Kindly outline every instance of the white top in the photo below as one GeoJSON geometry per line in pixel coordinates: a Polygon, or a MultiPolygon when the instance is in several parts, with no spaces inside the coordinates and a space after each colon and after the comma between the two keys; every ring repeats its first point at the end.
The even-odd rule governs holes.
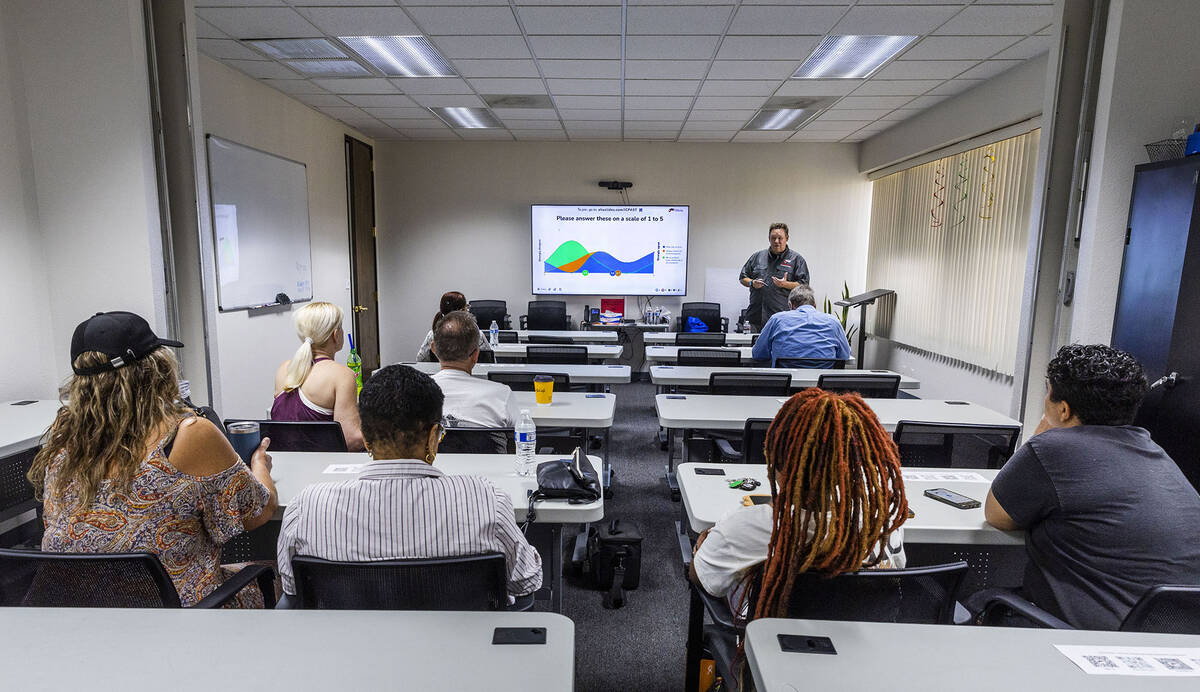
{"type": "Polygon", "coordinates": [[[299,610],[23,608],[0,608],[0,647],[7,655],[2,687],[15,690],[56,690],[87,689],[147,692],[171,688],[174,692],[212,692],[216,690],[378,690],[403,688],[418,690],[482,690],[512,692],[573,689],[575,627],[565,616],[542,612],[455,612],[299,610]],[[546,645],[492,645],[495,627],[546,627],[546,645]],[[73,663],[63,661],[64,652],[77,652],[81,657],[73,663]],[[155,652],[134,659],[132,652],[155,652]],[[101,633],[120,632],[120,636],[96,636],[101,633]]]}
{"type": "MultiPolygon", "coordinates": [[[[711,373],[720,372],[784,374],[791,374],[791,387],[797,389],[815,387],[821,375],[869,375],[878,374],[893,375],[900,374],[886,370],[828,369],[775,368],[759,367],[736,367],[657,365],[650,368],[651,380],[654,384],[669,386],[708,386],[711,373]]],[[[920,389],[920,381],[907,375],[901,375],[900,389],[920,389]]]]}
{"type": "Polygon", "coordinates": [[[431,377],[442,390],[445,397],[443,415],[458,422],[479,427],[513,427],[518,419],[519,410],[513,391],[505,384],[475,377],[461,370],[441,369],[431,377]]]}
{"type": "MultiPolygon", "coordinates": [[[[644,340],[647,345],[674,345],[677,332],[663,332],[657,333],[646,334],[644,340]]],[[[747,333],[726,333],[726,343],[729,345],[750,345],[752,340],[752,335],[747,333]]]]}
{"type": "Polygon", "coordinates": [[[0,458],[35,448],[41,444],[42,437],[53,423],[62,404],[58,401],[41,400],[28,404],[19,405],[19,401],[11,401],[0,404],[0,458]]]}
{"type": "MultiPolygon", "coordinates": [[[[487,379],[488,373],[493,371],[506,372],[561,373],[569,375],[571,384],[622,384],[631,382],[631,370],[629,365],[564,365],[558,364],[480,363],[473,368],[472,375],[479,378],[487,379]]],[[[402,363],[430,375],[437,373],[441,368],[439,363],[402,363]]]]}
{"type": "Polygon", "coordinates": [[[1197,690],[1199,677],[1136,677],[1124,675],[1088,675],[1058,650],[1055,645],[1072,645],[1189,648],[1200,647],[1200,636],[1186,635],[995,627],[900,624],[765,618],[748,623],[745,652],[757,689],[764,692],[793,692],[798,689],[827,690],[897,690],[917,692],[962,688],[977,692],[1011,692],[1025,690],[1052,690],[1056,692],[1167,691],[1197,690]],[[779,644],[779,634],[829,637],[837,655],[783,652],[779,644]]]}

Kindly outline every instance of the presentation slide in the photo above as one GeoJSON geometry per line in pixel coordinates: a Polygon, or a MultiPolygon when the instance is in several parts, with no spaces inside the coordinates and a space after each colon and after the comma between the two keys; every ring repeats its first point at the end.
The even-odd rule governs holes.
{"type": "Polygon", "coordinates": [[[685,295],[686,289],[688,222],[689,206],[532,205],[532,293],[536,295],[685,295]]]}

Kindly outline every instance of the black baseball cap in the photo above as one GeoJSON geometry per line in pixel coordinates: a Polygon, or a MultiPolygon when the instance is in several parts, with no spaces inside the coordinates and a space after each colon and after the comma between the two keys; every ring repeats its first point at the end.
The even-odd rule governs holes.
{"type": "Polygon", "coordinates": [[[183,347],[182,342],[160,338],[156,336],[145,319],[134,313],[122,311],[98,313],[77,326],[74,332],[71,345],[72,368],[76,375],[90,375],[114,370],[146,357],[162,346],[183,347]],[[74,363],[83,352],[100,352],[110,357],[110,361],[88,368],[75,368],[74,363]]]}

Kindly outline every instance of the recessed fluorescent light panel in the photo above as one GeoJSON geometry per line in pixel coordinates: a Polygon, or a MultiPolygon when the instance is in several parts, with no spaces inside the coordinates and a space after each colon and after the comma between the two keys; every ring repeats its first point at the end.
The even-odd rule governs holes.
{"type": "Polygon", "coordinates": [[[794,74],[792,79],[863,79],[873,73],[915,40],[918,36],[842,35],[832,35],[823,39],[816,49],[794,74]]]}
{"type": "Polygon", "coordinates": [[[370,76],[371,72],[355,61],[350,59],[336,60],[331,59],[327,60],[288,60],[283,63],[290,67],[305,74],[313,76],[329,76],[333,77],[350,76],[370,76]]]}
{"type": "Polygon", "coordinates": [[[440,118],[455,128],[462,129],[477,129],[502,128],[501,122],[487,109],[483,108],[454,107],[432,107],[431,111],[440,118]]]}
{"type": "Polygon", "coordinates": [[[819,109],[805,109],[767,109],[761,110],[744,129],[749,130],[777,131],[782,130],[792,130],[797,128],[817,113],[819,109]]]}
{"type": "Polygon", "coordinates": [[[439,77],[456,76],[456,72],[424,36],[391,36],[385,37],[351,36],[353,37],[337,37],[373,66],[388,76],[421,77],[439,77]]]}
{"type": "Polygon", "coordinates": [[[271,57],[282,60],[297,59],[346,58],[346,54],[326,38],[313,38],[311,39],[279,39],[249,40],[245,42],[271,57]]]}

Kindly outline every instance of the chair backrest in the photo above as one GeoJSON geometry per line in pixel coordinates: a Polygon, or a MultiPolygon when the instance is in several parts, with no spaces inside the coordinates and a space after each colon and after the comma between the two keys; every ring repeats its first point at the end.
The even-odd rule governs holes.
{"type": "MultiPolygon", "coordinates": [[[[276,451],[321,452],[346,452],[347,448],[343,432],[339,423],[335,421],[306,421],[302,422],[263,420],[258,420],[261,437],[271,437],[270,450],[276,451]]],[[[224,423],[227,429],[230,423],[242,421],[246,419],[226,419],[224,423]]]]}
{"type": "MultiPolygon", "coordinates": [[[[778,368],[803,369],[845,369],[846,360],[832,359],[798,358],[779,358],[775,360],[774,367],[778,368]]],[[[752,340],[757,341],[757,334],[752,340]]]]}
{"type": "Polygon", "coordinates": [[[569,328],[569,322],[566,311],[566,301],[548,300],[529,301],[527,311],[525,328],[531,330],[565,330],[569,328]]]}
{"type": "Polygon", "coordinates": [[[711,372],[709,378],[708,390],[711,394],[728,395],[769,396],[791,396],[791,375],[787,373],[735,372],[711,372]]]}
{"type": "Polygon", "coordinates": [[[1000,469],[1013,453],[1019,440],[1021,429],[1019,425],[989,425],[957,423],[898,421],[893,437],[897,444],[902,466],[914,467],[1000,469]]]}
{"type": "Polygon", "coordinates": [[[503,329],[507,326],[508,318],[506,301],[500,300],[473,300],[468,302],[468,311],[475,316],[477,324],[484,330],[489,329],[491,322],[496,321],[498,326],[503,329]]]}
{"type": "Polygon", "coordinates": [[[729,349],[701,349],[680,347],[677,352],[676,363],[681,366],[734,367],[738,367],[742,364],[740,351],[729,349]]]}
{"type": "Polygon", "coordinates": [[[35,448],[0,458],[0,522],[8,518],[8,512],[23,513],[36,506],[34,490],[26,476],[39,449],[35,448]]]}
{"type": "Polygon", "coordinates": [[[675,335],[675,344],[686,346],[726,346],[726,333],[719,332],[680,332],[675,335]]]}
{"type": "Polygon", "coordinates": [[[688,302],[682,304],[680,313],[681,319],[680,333],[687,331],[688,317],[696,317],[705,323],[708,328],[709,332],[722,332],[721,311],[721,304],[712,302],[688,302]]]}
{"type": "Polygon", "coordinates": [[[486,350],[480,349],[478,354],[477,363],[495,364],[496,360],[496,353],[492,350],[486,350]]]}
{"type": "Polygon", "coordinates": [[[505,557],[500,553],[439,558],[391,560],[367,562],[337,562],[301,555],[291,558],[300,608],[313,609],[392,610],[447,610],[470,611],[503,610],[507,604],[505,557]]]}
{"type": "Polygon", "coordinates": [[[884,398],[893,399],[897,398],[901,377],[897,375],[877,374],[821,374],[818,379],[817,387],[831,392],[857,392],[864,398],[884,398]]]}
{"type": "Polygon", "coordinates": [[[527,342],[533,344],[566,344],[568,345],[574,343],[571,337],[539,335],[529,335],[527,338],[527,342]]]}
{"type": "Polygon", "coordinates": [[[156,555],[150,553],[100,554],[55,553],[28,550],[0,549],[0,606],[151,608],[177,608],[181,606],[175,587],[156,555]]]}
{"type": "Polygon", "coordinates": [[[1133,607],[1120,626],[1120,631],[1130,631],[1181,634],[1200,634],[1200,585],[1159,585],[1148,590],[1133,607]]]}
{"type": "Polygon", "coordinates": [[[498,339],[499,343],[519,343],[519,336],[517,331],[505,330],[498,331],[498,339]]]}
{"type": "Polygon", "coordinates": [[[755,464],[766,463],[764,447],[767,430],[774,419],[767,418],[751,418],[746,421],[743,431],[742,444],[742,455],[741,462],[755,464]]]}
{"type": "Polygon", "coordinates": [[[526,347],[526,362],[530,364],[588,364],[588,348],[583,345],[535,345],[531,344],[526,347]]]}
{"type": "Polygon", "coordinates": [[[438,451],[448,453],[493,454],[516,454],[514,428],[480,428],[450,427],[445,429],[445,436],[439,445],[438,451]]]}
{"type": "Polygon", "coordinates": [[[808,572],[796,576],[786,617],[803,619],[920,624],[953,624],[955,595],[969,567],[965,561],[948,564],[914,568],[862,570],[830,578],[818,573],[808,572]]]}
{"type": "Polygon", "coordinates": [[[570,376],[566,373],[545,373],[522,371],[493,371],[488,372],[487,376],[490,381],[499,382],[507,385],[514,391],[534,391],[534,378],[538,376],[549,376],[554,378],[554,391],[565,391],[570,385],[570,376]]]}

